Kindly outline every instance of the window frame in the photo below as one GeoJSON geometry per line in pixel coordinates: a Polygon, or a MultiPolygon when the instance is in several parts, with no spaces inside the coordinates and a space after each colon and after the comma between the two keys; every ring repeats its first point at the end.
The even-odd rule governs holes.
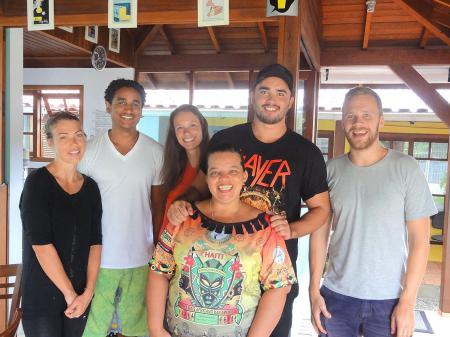
{"type": "MultiPolygon", "coordinates": [[[[44,95],[46,99],[63,98],[71,99],[72,98],[80,99],[79,110],[79,117],[83,126],[83,119],[84,115],[83,111],[84,101],[84,85],[24,85],[23,90],[23,95],[29,95],[33,96],[33,129],[32,133],[22,131],[23,136],[32,134],[33,138],[33,150],[30,155],[30,161],[37,162],[49,162],[53,160],[53,158],[43,156],[43,151],[41,141],[42,137],[41,126],[41,99],[44,95]],[[43,94],[41,93],[46,90],[79,90],[79,94],[65,93],[55,93],[43,94]]],[[[47,102],[46,109],[48,111],[50,116],[52,113],[47,102]]],[[[22,112],[23,116],[31,114],[22,112]]]]}

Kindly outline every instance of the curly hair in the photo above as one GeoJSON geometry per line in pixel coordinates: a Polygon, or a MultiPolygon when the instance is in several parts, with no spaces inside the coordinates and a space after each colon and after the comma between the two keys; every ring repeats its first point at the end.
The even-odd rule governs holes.
{"type": "Polygon", "coordinates": [[[111,81],[105,91],[104,99],[111,104],[115,94],[119,89],[126,87],[135,89],[139,94],[141,96],[142,106],[143,107],[145,103],[146,95],[145,91],[142,85],[137,82],[137,81],[125,79],[121,78],[123,79],[118,79],[111,81]]]}

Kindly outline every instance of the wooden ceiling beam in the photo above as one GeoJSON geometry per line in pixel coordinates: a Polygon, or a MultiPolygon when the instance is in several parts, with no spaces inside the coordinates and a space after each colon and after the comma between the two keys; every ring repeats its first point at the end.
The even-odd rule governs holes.
{"type": "Polygon", "coordinates": [[[225,72],[226,79],[228,83],[230,89],[235,89],[235,86],[233,78],[230,72],[225,72]]]}
{"type": "Polygon", "coordinates": [[[370,32],[371,28],[372,19],[374,12],[366,12],[365,22],[363,39],[362,48],[364,50],[368,48],[370,32]]]}
{"type": "MultiPolygon", "coordinates": [[[[78,50],[88,56],[91,55],[94,44],[84,39],[84,27],[75,27],[74,31],[72,34],[59,29],[33,32],[33,34],[38,34],[46,38],[48,38],[78,50]]],[[[114,53],[107,50],[107,57],[108,61],[122,67],[133,67],[134,65],[133,52],[131,44],[133,40],[121,37],[121,53],[114,53]]],[[[108,46],[109,32],[108,27],[99,27],[98,45],[108,46]]]]}
{"type": "Polygon", "coordinates": [[[425,48],[427,44],[428,40],[430,36],[430,34],[428,30],[424,27],[422,31],[421,38],[419,43],[419,47],[421,48],[425,48]]]}
{"type": "Polygon", "coordinates": [[[405,64],[397,64],[395,65],[390,65],[391,70],[404,81],[406,85],[416,93],[433,111],[440,119],[450,127],[450,104],[417,72],[411,65],[405,64]]]}
{"type": "Polygon", "coordinates": [[[146,73],[147,77],[148,83],[149,84],[151,89],[157,89],[158,85],[158,83],[155,77],[152,73],[146,73]]]}
{"type": "Polygon", "coordinates": [[[210,38],[216,52],[217,53],[221,53],[221,48],[219,42],[217,38],[217,36],[213,27],[207,27],[210,38]]]}
{"type": "Polygon", "coordinates": [[[363,66],[378,65],[401,64],[424,65],[445,65],[449,64],[450,56],[450,48],[428,49],[409,49],[387,48],[372,48],[364,51],[356,49],[344,48],[329,48],[322,51],[321,56],[321,67],[332,66],[363,66]]]}
{"type": "Polygon", "coordinates": [[[320,39],[321,41],[321,6],[319,1],[313,0],[301,0],[299,6],[301,33],[301,46],[302,52],[311,69],[320,70],[321,62],[320,58],[321,52],[320,39]]]}
{"type": "Polygon", "coordinates": [[[269,51],[269,46],[268,42],[267,33],[264,24],[264,22],[258,22],[257,24],[259,33],[260,35],[262,45],[265,53],[268,53],[269,51]]]}
{"type": "MultiPolygon", "coordinates": [[[[190,9],[188,10],[170,10],[138,11],[138,25],[173,24],[198,24],[197,9],[190,9]]],[[[261,6],[250,8],[236,8],[240,2],[232,2],[229,16],[230,20],[230,24],[235,23],[251,23],[264,21],[265,22],[278,22],[278,17],[266,17],[266,4],[261,2],[261,6]]],[[[93,25],[106,26],[108,23],[107,12],[102,13],[82,14],[74,14],[68,13],[55,15],[55,26],[72,26],[93,25]]],[[[7,27],[27,27],[27,19],[26,15],[18,16],[12,16],[0,15],[0,26],[7,27]]],[[[22,13],[26,13],[26,7],[22,13]]]]}
{"type": "Polygon", "coordinates": [[[156,37],[160,30],[161,25],[154,25],[154,26],[150,28],[148,26],[147,31],[143,39],[136,44],[135,49],[135,56],[140,56],[145,49],[145,48],[149,46],[151,43],[156,37]]]}
{"type": "Polygon", "coordinates": [[[167,43],[168,45],[169,50],[172,55],[177,53],[175,46],[175,44],[172,38],[167,30],[167,25],[160,25],[159,28],[160,33],[167,43]]]}
{"type": "Polygon", "coordinates": [[[430,32],[449,46],[450,46],[450,37],[437,26],[435,24],[433,21],[433,5],[426,1],[420,0],[393,0],[397,4],[412,16],[420,23],[427,28],[430,32]]]}
{"type": "Polygon", "coordinates": [[[241,71],[253,69],[260,69],[269,64],[276,62],[276,54],[270,53],[265,54],[214,54],[192,55],[176,55],[168,56],[164,55],[144,56],[138,58],[136,66],[136,71],[141,72],[151,72],[155,73],[162,72],[178,72],[201,71],[241,71]]]}

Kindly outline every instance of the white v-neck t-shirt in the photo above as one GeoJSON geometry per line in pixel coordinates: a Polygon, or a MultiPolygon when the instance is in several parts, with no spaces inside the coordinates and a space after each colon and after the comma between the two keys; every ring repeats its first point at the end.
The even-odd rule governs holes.
{"type": "Polygon", "coordinates": [[[86,152],[83,159],[78,166],[79,171],[93,178],[97,183],[101,194],[103,211],[102,220],[102,228],[103,242],[101,262],[101,268],[122,269],[140,267],[147,264],[153,252],[153,239],[151,207],[151,186],[161,185],[160,173],[163,160],[163,146],[141,132],[135,145],[126,155],[122,155],[115,147],[108,136],[108,131],[87,142],[86,152]]]}

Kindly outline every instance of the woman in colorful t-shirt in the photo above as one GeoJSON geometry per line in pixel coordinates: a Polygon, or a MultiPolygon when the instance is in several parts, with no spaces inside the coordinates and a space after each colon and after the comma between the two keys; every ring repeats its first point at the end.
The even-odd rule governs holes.
{"type": "Polygon", "coordinates": [[[169,127],[164,150],[164,159],[162,171],[162,179],[167,197],[166,206],[163,223],[161,228],[160,235],[167,222],[167,210],[174,200],[184,193],[194,180],[198,172],[199,165],[204,158],[209,140],[208,125],[206,120],[195,105],[185,104],[175,109],[171,114],[169,120],[169,127]]]}
{"type": "Polygon", "coordinates": [[[193,204],[194,213],[184,223],[176,227],[169,224],[164,228],[150,264],[149,285],[147,290],[148,320],[151,337],[184,336],[196,337],[215,336],[231,337],[240,336],[251,336],[260,337],[269,336],[281,316],[287,294],[292,284],[296,282],[290,259],[287,253],[284,241],[270,225],[268,215],[240,201],[240,191],[247,177],[242,165],[242,160],[238,149],[231,145],[222,144],[208,150],[207,159],[207,183],[213,198],[193,204]]]}

